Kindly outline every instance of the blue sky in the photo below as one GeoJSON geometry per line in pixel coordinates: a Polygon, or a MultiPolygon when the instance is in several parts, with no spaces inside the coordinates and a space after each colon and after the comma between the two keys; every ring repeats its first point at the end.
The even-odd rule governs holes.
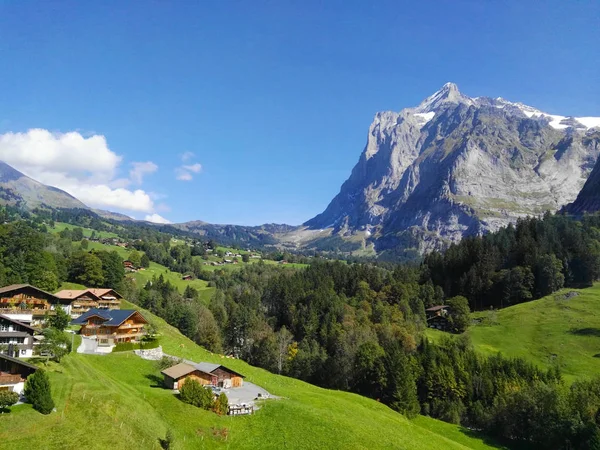
{"type": "Polygon", "coordinates": [[[376,112],[413,106],[451,80],[469,96],[501,96],[551,113],[582,116],[600,116],[600,2],[530,1],[487,2],[473,1],[405,2],[306,1],[138,2],[104,1],[0,2],[0,157],[31,176],[62,187],[93,204],[141,218],[155,214],[176,222],[199,219],[215,223],[256,224],[271,222],[299,224],[323,210],[349,174],[363,149],[369,124],[376,112]]]}

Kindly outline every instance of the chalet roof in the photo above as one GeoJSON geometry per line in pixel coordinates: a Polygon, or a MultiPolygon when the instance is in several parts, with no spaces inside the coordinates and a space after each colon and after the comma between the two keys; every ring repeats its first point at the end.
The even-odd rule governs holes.
{"type": "Polygon", "coordinates": [[[33,332],[37,331],[36,329],[28,325],[16,320],[10,318],[4,315],[0,315],[0,319],[2,319],[8,321],[12,323],[30,330],[33,332]]]}
{"type": "Polygon", "coordinates": [[[69,300],[73,300],[78,298],[85,294],[89,294],[97,299],[100,298],[89,289],[85,289],[83,290],[62,290],[58,292],[54,295],[61,299],[69,300]]]}
{"type": "Polygon", "coordinates": [[[190,373],[194,372],[198,369],[192,365],[185,363],[180,363],[176,365],[161,371],[161,373],[168,376],[173,379],[178,379],[190,373]]]}
{"type": "Polygon", "coordinates": [[[112,289],[108,288],[88,288],[90,289],[76,290],[62,290],[53,295],[58,296],[58,298],[71,300],[76,299],[83,295],[88,294],[98,300],[102,298],[110,295],[116,299],[122,299],[123,297],[116,291],[112,289]]]}
{"type": "Polygon", "coordinates": [[[445,305],[437,305],[439,306],[434,306],[426,309],[426,311],[430,312],[434,312],[439,311],[443,309],[449,308],[449,306],[445,305]]]}
{"type": "Polygon", "coordinates": [[[133,315],[137,313],[141,316],[145,323],[147,323],[147,321],[139,311],[135,310],[106,310],[95,308],[93,308],[72,321],[71,323],[81,325],[86,324],[88,319],[91,317],[96,316],[104,319],[103,325],[114,326],[119,326],[133,315]]]}
{"type": "Polygon", "coordinates": [[[194,364],[194,367],[199,370],[210,374],[212,373],[219,368],[225,371],[239,376],[243,378],[245,378],[244,376],[222,365],[218,364],[211,363],[205,362],[201,362],[197,364],[194,364]]]}
{"type": "Polygon", "coordinates": [[[90,288],[92,289],[88,289],[88,291],[99,297],[104,297],[111,293],[113,294],[111,295],[117,299],[122,299],[123,297],[118,292],[113,289],[107,288],[90,288]]]}
{"type": "Polygon", "coordinates": [[[36,370],[38,369],[38,367],[32,364],[31,364],[19,359],[11,357],[7,355],[0,353],[0,359],[3,359],[11,362],[16,363],[25,367],[36,370]]]}
{"type": "Polygon", "coordinates": [[[12,284],[14,285],[5,286],[0,288],[0,295],[22,290],[25,289],[32,289],[42,294],[42,296],[51,297],[49,298],[58,302],[59,298],[52,294],[36,287],[29,284],[12,284]]]}

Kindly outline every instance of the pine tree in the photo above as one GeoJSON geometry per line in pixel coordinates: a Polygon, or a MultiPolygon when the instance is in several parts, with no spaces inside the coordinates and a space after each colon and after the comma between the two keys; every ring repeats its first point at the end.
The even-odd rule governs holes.
{"type": "Polygon", "coordinates": [[[32,404],[34,409],[43,414],[49,414],[54,408],[54,402],[51,396],[51,390],[50,383],[47,373],[42,369],[38,369],[37,371],[28,377],[25,385],[24,392],[28,402],[32,404]]]}

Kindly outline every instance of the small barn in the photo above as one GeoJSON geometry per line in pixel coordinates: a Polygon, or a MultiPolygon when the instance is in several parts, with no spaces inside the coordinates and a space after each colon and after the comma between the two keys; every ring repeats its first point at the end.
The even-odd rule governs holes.
{"type": "Polygon", "coordinates": [[[171,367],[162,371],[165,387],[176,390],[180,388],[187,379],[193,379],[204,385],[209,385],[226,388],[242,387],[244,376],[222,365],[202,362],[197,364],[190,362],[184,362],[171,367]]]}

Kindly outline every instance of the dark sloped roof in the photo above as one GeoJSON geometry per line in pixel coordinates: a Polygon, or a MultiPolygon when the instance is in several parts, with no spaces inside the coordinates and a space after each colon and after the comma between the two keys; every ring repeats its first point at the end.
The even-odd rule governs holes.
{"type": "Polygon", "coordinates": [[[437,305],[439,306],[434,306],[426,309],[426,311],[433,312],[441,310],[447,308],[449,308],[449,306],[445,305],[437,305]]]}
{"type": "Polygon", "coordinates": [[[32,369],[36,370],[39,368],[38,367],[32,364],[26,362],[17,358],[14,358],[4,354],[0,353],[0,359],[4,359],[21,365],[32,369]]]}
{"type": "Polygon", "coordinates": [[[53,294],[45,291],[29,284],[12,284],[14,285],[5,286],[0,288],[0,295],[28,288],[32,289],[44,295],[45,296],[49,297],[57,303],[61,300],[53,294]]]}
{"type": "Polygon", "coordinates": [[[23,327],[32,331],[33,332],[37,331],[36,329],[28,325],[16,320],[10,318],[4,315],[0,315],[0,319],[1,318],[4,320],[8,321],[17,325],[23,327]]]}
{"type": "Polygon", "coordinates": [[[222,365],[213,363],[202,362],[194,365],[195,368],[201,371],[208,373],[212,373],[216,370],[220,368],[225,371],[234,374],[243,378],[245,378],[244,376],[222,365]]]}
{"type": "Polygon", "coordinates": [[[113,326],[119,326],[137,312],[147,323],[147,321],[139,311],[135,310],[104,310],[96,308],[93,308],[71,322],[73,324],[81,325],[85,324],[90,317],[97,316],[105,320],[104,325],[113,326]]]}

